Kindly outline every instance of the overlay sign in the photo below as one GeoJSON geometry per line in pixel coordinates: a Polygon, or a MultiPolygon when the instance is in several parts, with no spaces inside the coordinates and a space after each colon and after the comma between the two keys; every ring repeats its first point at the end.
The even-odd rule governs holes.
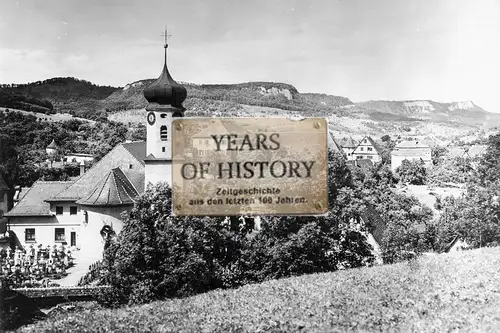
{"type": "Polygon", "coordinates": [[[314,215],[326,213],[328,208],[327,195],[327,121],[321,118],[308,118],[298,121],[285,118],[190,118],[174,120],[172,149],[173,211],[175,215],[219,216],[246,215],[314,215]]]}

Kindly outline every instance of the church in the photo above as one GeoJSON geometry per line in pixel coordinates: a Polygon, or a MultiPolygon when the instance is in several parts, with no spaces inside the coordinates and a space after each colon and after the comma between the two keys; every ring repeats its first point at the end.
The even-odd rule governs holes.
{"type": "Polygon", "coordinates": [[[172,78],[167,68],[167,43],[164,44],[165,60],[163,69],[158,79],[147,87],[143,92],[148,104],[146,108],[147,116],[147,142],[125,142],[117,146],[74,181],[37,181],[29,189],[23,189],[23,193],[15,193],[20,198],[17,203],[5,216],[8,220],[7,229],[18,238],[16,242],[21,247],[55,245],[60,244],[67,245],[85,252],[86,256],[98,258],[102,256],[104,241],[101,234],[105,227],[119,233],[123,226],[121,214],[128,214],[132,209],[138,196],[144,192],[148,184],[163,181],[172,184],[171,176],[172,168],[171,126],[174,117],[183,117],[185,109],[182,104],[188,95],[186,89],[172,78]]]}

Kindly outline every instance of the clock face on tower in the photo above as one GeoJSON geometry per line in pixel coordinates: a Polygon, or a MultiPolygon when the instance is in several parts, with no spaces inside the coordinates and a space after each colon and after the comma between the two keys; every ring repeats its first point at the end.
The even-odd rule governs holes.
{"type": "Polygon", "coordinates": [[[151,126],[152,125],[155,123],[156,117],[154,113],[155,112],[150,112],[147,117],[148,122],[151,126]]]}

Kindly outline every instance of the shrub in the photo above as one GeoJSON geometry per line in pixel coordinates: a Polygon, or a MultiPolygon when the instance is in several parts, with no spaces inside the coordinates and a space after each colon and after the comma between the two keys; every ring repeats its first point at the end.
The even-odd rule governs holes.
{"type": "Polygon", "coordinates": [[[414,185],[425,185],[427,178],[427,171],[424,162],[421,160],[403,160],[401,165],[396,169],[396,173],[400,180],[400,182],[409,184],[414,185]]]}

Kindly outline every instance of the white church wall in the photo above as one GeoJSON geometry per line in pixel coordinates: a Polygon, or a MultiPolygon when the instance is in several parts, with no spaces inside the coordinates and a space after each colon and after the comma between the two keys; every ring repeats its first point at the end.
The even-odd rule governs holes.
{"type": "Polygon", "coordinates": [[[104,241],[100,233],[102,228],[106,225],[111,226],[117,235],[123,230],[123,223],[121,217],[121,213],[125,211],[130,212],[134,206],[129,206],[106,207],[94,206],[81,206],[82,212],[82,224],[80,238],[80,248],[87,258],[101,259],[104,248],[104,241]]]}

